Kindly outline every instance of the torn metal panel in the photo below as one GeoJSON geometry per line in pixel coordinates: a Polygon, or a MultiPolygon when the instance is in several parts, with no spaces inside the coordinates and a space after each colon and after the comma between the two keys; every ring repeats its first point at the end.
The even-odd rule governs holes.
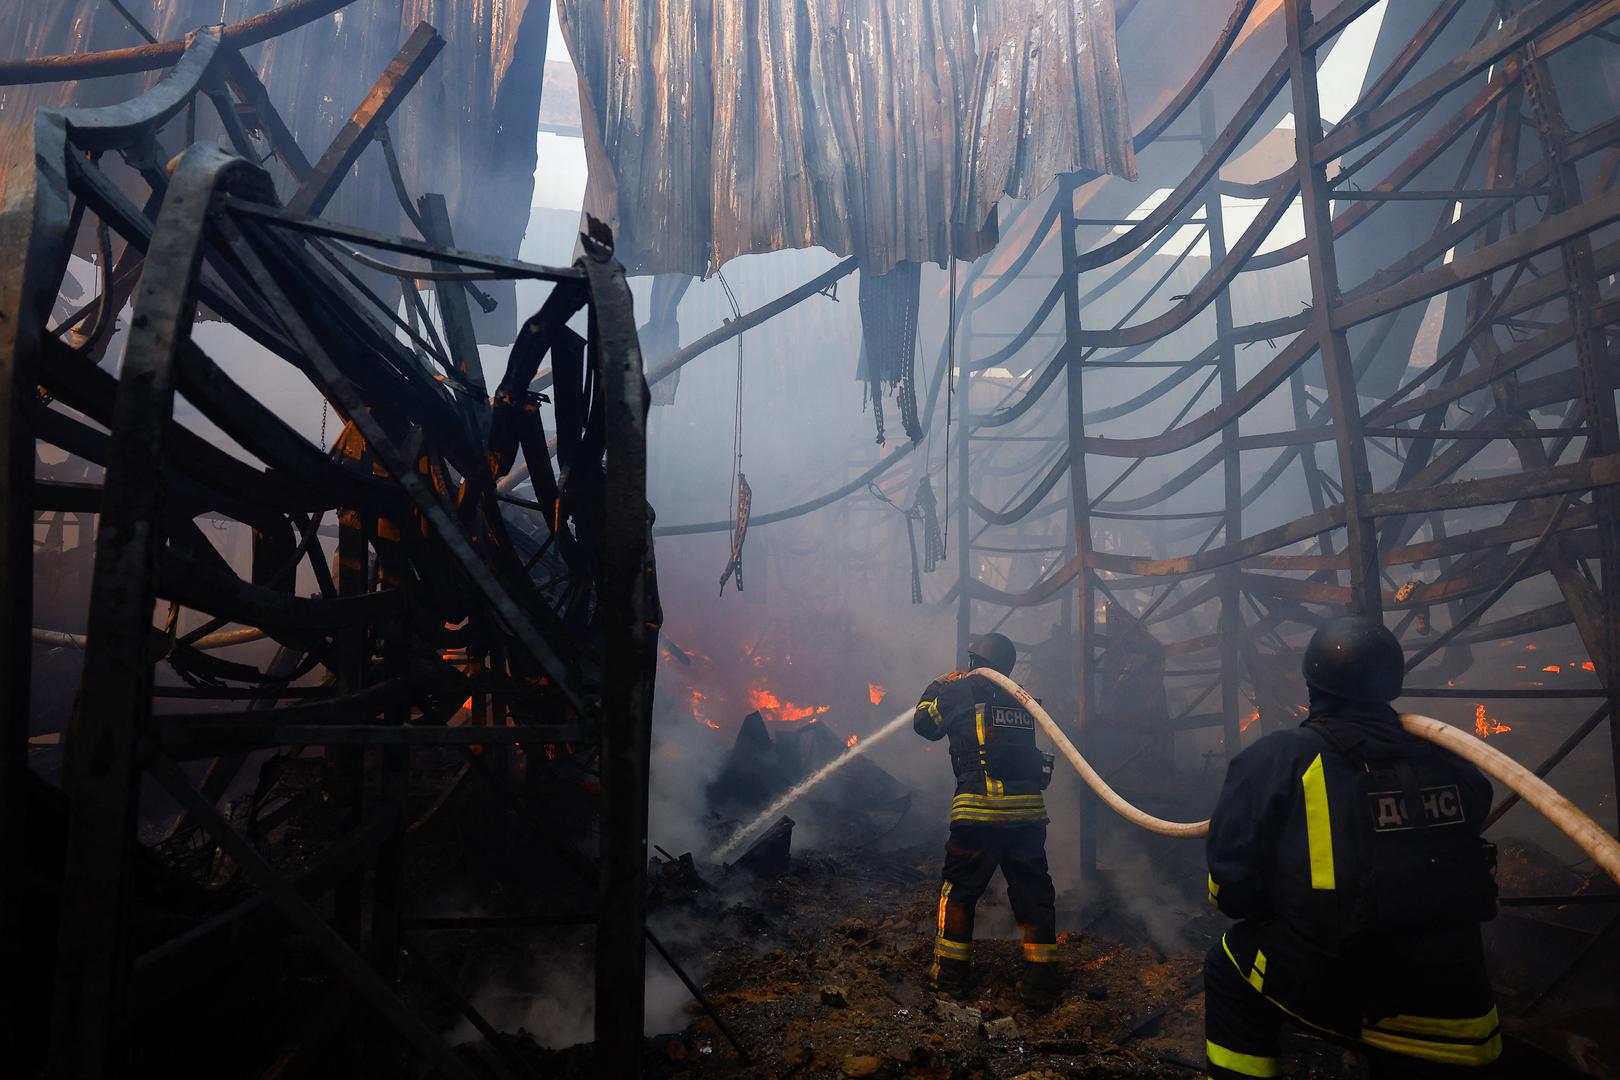
{"type": "MultiPolygon", "coordinates": [[[[310,156],[331,143],[383,69],[419,22],[430,22],[447,42],[442,54],[390,122],[409,189],[444,193],[462,247],[509,257],[517,254],[532,195],[538,121],[550,3],[527,0],[358,0],[341,11],[246,51],[245,56],[300,147],[310,156]]],[[[65,0],[60,4],[0,5],[0,38],[11,56],[38,56],[124,48],[144,41],[113,7],[99,0],[65,0]]],[[[162,71],[139,75],[29,86],[0,87],[0,137],[9,143],[38,107],[93,106],[126,100],[155,84],[162,71]]],[[[322,216],[392,234],[406,230],[382,156],[371,150],[357,160],[322,216]]],[[[263,12],[264,0],[127,0],[124,6],[160,41],[178,40],[196,26],[239,21],[263,12]]],[[[478,338],[485,343],[510,343],[515,333],[515,304],[510,283],[496,282],[489,289],[501,303],[494,313],[473,315],[478,338]]],[[[207,108],[196,119],[198,138],[226,145],[225,133],[207,108]]],[[[290,197],[298,182],[278,165],[273,170],[281,197],[290,197]]],[[[169,130],[160,140],[173,154],[179,133],[169,130]]]]}
{"type": "Polygon", "coordinates": [[[855,256],[867,272],[886,273],[896,264],[976,257],[995,243],[995,225],[987,210],[1003,190],[1035,191],[1060,172],[1084,166],[1131,171],[1130,131],[1113,46],[1113,0],[1063,0],[1063,8],[1030,0],[991,16],[978,12],[981,41],[975,38],[970,9],[936,0],[765,0],[616,0],[604,5],[562,0],[561,22],[580,73],[581,107],[591,173],[587,210],[615,221],[626,263],[634,272],[701,274],[739,255],[812,245],[855,256]],[[1010,69],[1016,55],[1020,71],[1041,93],[1018,105],[982,89],[1009,85],[985,65],[1010,69]],[[963,171],[982,178],[983,205],[964,203],[963,171]],[[973,104],[981,99],[991,108],[976,122],[973,104]]]}
{"type": "Polygon", "coordinates": [[[1135,178],[1136,168],[1129,111],[1120,75],[1112,0],[979,0],[976,7],[980,55],[968,150],[968,164],[961,217],[972,223],[987,219],[1002,195],[1027,199],[1044,189],[1055,176],[1082,170],[1135,178]]]}

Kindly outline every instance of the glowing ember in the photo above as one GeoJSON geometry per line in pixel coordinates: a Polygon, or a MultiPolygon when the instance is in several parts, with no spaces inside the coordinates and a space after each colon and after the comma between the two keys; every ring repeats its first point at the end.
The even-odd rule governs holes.
{"type": "Polygon", "coordinates": [[[1260,710],[1254,709],[1251,716],[1240,721],[1240,732],[1246,732],[1260,717],[1260,710]]]}
{"type": "Polygon", "coordinates": [[[1594,663],[1590,661],[1586,661],[1581,663],[1580,667],[1584,670],[1590,672],[1595,672],[1595,667],[1594,663]]]}
{"type": "Polygon", "coordinates": [[[869,699],[872,705],[876,705],[881,704],[886,695],[886,688],[880,684],[874,683],[869,683],[868,687],[869,699]]]}
{"type": "Polygon", "coordinates": [[[773,692],[759,686],[749,688],[748,699],[751,708],[760,712],[765,719],[782,722],[809,720],[813,722],[815,717],[830,712],[830,706],[802,706],[790,701],[783,702],[773,692]]]}
{"type": "Polygon", "coordinates": [[[690,708],[693,718],[701,721],[712,730],[719,730],[719,725],[705,714],[708,696],[705,692],[693,687],[690,691],[690,708]]]}
{"type": "Polygon", "coordinates": [[[852,748],[857,745],[859,739],[859,735],[851,735],[846,742],[846,746],[852,748]]]}
{"type": "Polygon", "coordinates": [[[1491,735],[1511,731],[1511,726],[1488,717],[1484,704],[1477,704],[1475,712],[1475,734],[1483,740],[1491,735]]]}

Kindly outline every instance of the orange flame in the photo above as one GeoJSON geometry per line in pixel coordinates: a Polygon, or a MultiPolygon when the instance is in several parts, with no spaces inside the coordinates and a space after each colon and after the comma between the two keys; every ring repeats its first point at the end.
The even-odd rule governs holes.
{"type": "Polygon", "coordinates": [[[846,742],[846,747],[852,748],[856,746],[859,740],[859,735],[851,735],[846,742]]]}
{"type": "Polygon", "coordinates": [[[876,705],[881,704],[886,695],[886,689],[883,685],[875,683],[869,683],[868,687],[869,699],[872,705],[876,705]]]}
{"type": "Polygon", "coordinates": [[[801,706],[791,701],[783,702],[772,691],[756,685],[748,690],[748,698],[750,706],[761,713],[766,719],[784,722],[804,720],[814,721],[815,717],[830,712],[830,706],[801,706]]]}
{"type": "Polygon", "coordinates": [[[1511,726],[1488,717],[1484,704],[1477,704],[1475,712],[1475,731],[1477,736],[1482,739],[1487,739],[1490,735],[1511,731],[1511,726]]]}
{"type": "Polygon", "coordinates": [[[1240,732],[1246,732],[1260,717],[1260,710],[1254,709],[1251,716],[1240,721],[1240,732]]]}
{"type": "Polygon", "coordinates": [[[1586,661],[1581,663],[1581,668],[1586,671],[1591,672],[1595,672],[1595,664],[1591,661],[1586,661]]]}
{"type": "Polygon", "coordinates": [[[693,718],[701,721],[712,730],[720,730],[719,725],[705,714],[708,695],[702,690],[695,688],[690,688],[690,708],[693,718]]]}
{"type": "Polygon", "coordinates": [[[1559,673],[1562,671],[1561,666],[1556,664],[1550,664],[1552,665],[1547,665],[1542,668],[1543,672],[1559,673]]]}

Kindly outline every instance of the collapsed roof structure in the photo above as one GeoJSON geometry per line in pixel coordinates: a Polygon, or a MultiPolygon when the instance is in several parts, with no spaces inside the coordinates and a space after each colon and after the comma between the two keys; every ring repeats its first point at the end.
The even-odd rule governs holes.
{"type": "MultiPolygon", "coordinates": [[[[150,88],[114,105],[37,108],[12,125],[0,218],[9,259],[0,283],[5,378],[3,636],[4,785],[0,789],[6,1061],[66,1075],[111,1075],[175,1052],[136,1038],[137,1018],[200,989],[262,941],[297,930],[395,1035],[369,1051],[388,1061],[406,1046],[441,1076],[475,1076],[396,987],[403,964],[482,1024],[413,944],[404,838],[432,822],[472,768],[542,841],[555,835],[535,818],[549,791],[576,789],[584,772],[603,800],[575,813],[578,883],[548,892],[598,931],[597,960],[604,1045],[639,1042],[652,644],[660,621],[645,492],[645,395],[627,285],[608,230],[593,222],[575,266],[554,268],[461,249],[442,192],[414,198],[386,129],[447,43],[429,24],[413,28],[313,163],[241,49],[330,14],[342,4],[303,0],[257,18],[188,32],[183,42],[8,65],[8,82],[163,69],[150,88]],[[217,364],[192,335],[201,313],[228,324],[324,397],[343,424],[329,448],[317,447],[217,364]],[[214,893],[183,877],[153,895],[157,863],[136,836],[143,776],[162,787],[180,810],[157,844],[186,849],[200,835],[257,888],[254,896],[214,893]],[[269,861],[260,814],[294,815],[268,781],[305,746],[323,746],[325,767],[305,794],[342,808],[291,864],[269,861]],[[544,282],[546,301],[524,321],[501,384],[487,387],[470,311],[481,282],[544,282]],[[52,649],[83,648],[82,672],[66,731],[36,731],[34,699],[54,700],[52,649]],[[31,628],[91,549],[84,635],[31,628]],[[63,301],[72,251],[87,235],[94,246],[99,295],[81,306],[63,301]],[[369,196],[353,201],[372,228],[324,218],[372,141],[369,196]],[[246,567],[226,559],[198,523],[245,525],[253,538],[246,567]],[[433,747],[466,757],[461,765],[412,793],[411,774],[433,747]],[[38,743],[66,745],[58,785],[46,785],[28,761],[38,743]],[[133,308],[117,374],[99,366],[126,298],[133,308]],[[549,439],[530,380],[550,360],[555,427],[549,439]],[[245,821],[232,819],[224,797],[257,772],[259,792],[245,821]],[[500,490],[521,454],[539,503],[500,490]],[[522,795],[512,789],[513,747],[533,758],[522,795]],[[176,413],[181,398],[223,438],[205,438],[176,413]],[[277,647],[225,660],[215,651],[258,639],[277,647]],[[430,319],[414,282],[433,282],[439,319],[430,319]],[[409,224],[419,239],[377,230],[375,220],[409,224]],[[198,133],[204,117],[219,127],[226,151],[198,133]],[[317,595],[296,595],[299,573],[313,573],[317,595]],[[170,610],[166,631],[151,625],[156,600],[170,610]],[[321,537],[336,534],[332,564],[321,537]]],[[[291,87],[307,69],[297,56],[283,70],[291,87]]]]}
{"type": "MultiPolygon", "coordinates": [[[[787,521],[883,485],[886,498],[950,483],[959,638],[1003,624],[1023,628],[1047,660],[1063,662],[1083,750],[1123,767],[1164,760],[1143,751],[1210,728],[1229,755],[1252,722],[1266,731],[1300,716],[1294,673],[1305,634],[1328,612],[1347,609],[1389,618],[1409,648],[1411,698],[1594,703],[1537,769],[1546,775],[1613,716],[1620,643],[1619,549],[1613,523],[1615,440],[1611,278],[1620,100],[1605,76],[1613,3],[1403,3],[1386,9],[1360,92],[1329,122],[1318,85],[1319,64],[1373,0],[1242,0],[1227,7],[1121,0],[1114,15],[1138,180],[1072,171],[999,222],[999,244],[950,285],[951,323],[931,377],[901,380],[899,396],[916,395],[912,441],[788,508],[756,495],[747,520],[659,524],[658,536],[718,532],[787,521]],[[1143,724],[1121,702],[1117,648],[1150,657],[1177,690],[1178,708],[1143,724]],[[1474,650],[1529,639],[1584,654],[1547,668],[1561,683],[1476,666],[1474,650]],[[941,402],[965,402],[949,464],[919,452],[921,433],[941,430],[941,402]]],[[[858,254],[694,342],[650,357],[653,390],[698,356],[818,296],[863,267],[858,254]]],[[[639,216],[680,217],[667,192],[640,189],[639,216]]],[[[1620,777],[1620,722],[1610,721],[1609,777],[1620,777]]],[[[1095,860],[1097,819],[1087,803],[1083,857],[1095,860]]],[[[1501,729],[1478,705],[1480,737],[1501,729]]],[[[626,111],[619,88],[594,92],[626,111]]],[[[874,328],[863,303],[869,363],[874,328]]],[[[1099,113],[1123,102],[1085,102],[1099,113]]]]}
{"type": "MultiPolygon", "coordinates": [[[[1251,718],[1266,730],[1295,715],[1278,673],[1322,614],[1342,607],[1390,618],[1410,648],[1413,696],[1593,701],[1593,711],[1537,769],[1547,774],[1608,719],[1620,777],[1620,535],[1612,325],[1620,100],[1600,76],[1617,0],[1449,0],[1389,5],[1360,95],[1334,123],[1324,116],[1317,63],[1374,0],[1057,0],[955,5],[934,2],[562,4],[593,172],[587,208],[614,228],[588,230],[572,269],[518,262],[518,230],[482,207],[527,204],[549,6],[519,1],[423,5],[297,0],[256,16],[257,5],[215,4],[161,4],[141,46],[115,4],[78,0],[43,14],[13,4],[0,23],[32,58],[0,62],[0,124],[13,151],[0,178],[0,234],[16,257],[0,276],[0,393],[7,395],[0,550],[0,948],[8,1012],[41,962],[56,972],[51,1054],[75,1075],[100,1075],[122,1052],[140,1006],[205,980],[273,903],[434,1068],[464,1070],[389,984],[412,928],[400,902],[400,850],[440,803],[408,799],[409,747],[455,746],[470,768],[519,809],[598,772],[600,861],[552,918],[596,921],[599,1044],[610,1075],[640,1041],[648,705],[658,607],[649,554],[642,363],[622,270],[659,274],[644,336],[653,395],[697,358],[860,272],[867,378],[898,390],[909,439],[793,507],[760,504],[742,521],[659,523],[655,536],[758,529],[883,485],[950,493],[958,632],[1049,621],[1082,747],[1123,768],[1149,747],[1204,731],[1230,754],[1251,718]],[[254,752],[316,744],[334,748],[329,782],[346,815],[294,882],[219,807],[254,752]],[[143,772],[161,784],[263,894],[153,919],[133,810],[143,772]],[[817,244],[848,258],[775,300],[684,346],[672,326],[683,282],[744,254],[817,244]],[[345,423],[325,455],[229,378],[189,336],[193,317],[227,321],[315,386],[345,423]],[[1480,645],[1571,627],[1585,651],[1584,684],[1455,686],[1480,645]],[[84,649],[78,704],[64,733],[31,729],[31,691],[59,648],[84,649]],[[92,585],[82,636],[35,627],[36,595],[73,558],[92,585]],[[921,262],[952,268],[950,333],[931,368],[916,357],[921,262]],[[1186,704],[1119,717],[1135,655],[1186,704]],[[252,530],[251,572],[233,571],[196,523],[228,519],[252,530]],[[88,304],[63,294],[71,253],[93,257],[102,279],[88,304]],[[51,735],[67,745],[60,787],[38,781],[29,754],[51,735]],[[173,418],[177,393],[246,453],[223,450],[173,418]],[[505,379],[486,386],[476,345],[515,342],[505,379]],[[101,368],[118,310],[134,309],[121,371],[101,368]],[[519,322],[512,279],[549,282],[545,306],[519,322]],[[277,646],[252,663],[212,655],[253,633],[277,646]],[[495,748],[518,744],[527,787],[515,788],[495,748]],[[939,463],[915,451],[930,430],[954,440],[939,463]],[[162,700],[224,703],[230,712],[153,709],[162,700]],[[290,31],[320,18],[337,49],[290,31]],[[304,561],[322,595],[292,595],[304,561]],[[151,626],[153,598],[168,602],[169,629],[151,626]],[[320,546],[336,519],[337,574],[320,546]],[[42,821],[59,844],[29,846],[42,821]],[[331,922],[309,900],[335,894],[331,922]]],[[[1100,845],[1094,801],[1082,811],[1084,857],[1100,845]]]]}

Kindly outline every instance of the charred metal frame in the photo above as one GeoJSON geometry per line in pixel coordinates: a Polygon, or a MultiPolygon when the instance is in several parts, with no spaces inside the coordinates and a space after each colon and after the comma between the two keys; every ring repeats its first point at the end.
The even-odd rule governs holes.
{"type": "MultiPolygon", "coordinates": [[[[1316,92],[1317,57],[1373,0],[1285,0],[1285,45],[1230,117],[1217,118],[1211,91],[1258,5],[1240,0],[1190,79],[1135,135],[1143,188],[1171,187],[1171,195],[1140,220],[1077,216],[1076,200],[1107,178],[1068,177],[1051,203],[1019,206],[1002,225],[1005,237],[1038,215],[1023,250],[975,263],[956,292],[957,399],[968,403],[954,462],[959,581],[944,597],[957,608],[959,645],[1031,605],[1061,603],[1066,627],[1078,601],[1079,740],[1085,747],[1104,630],[1092,626],[1098,598],[1141,589],[1157,592],[1145,617],[1172,657],[1192,661],[1174,676],[1205,679],[1172,729],[1220,728],[1227,749],[1237,746],[1243,680],[1268,730],[1294,716],[1265,689],[1267,655],[1299,647],[1316,622],[1336,609],[1388,616],[1419,666],[1445,644],[1478,644],[1574,624],[1602,683],[1600,689],[1424,687],[1420,668],[1409,697],[1604,698],[1604,703],[1537,771],[1545,774],[1614,713],[1620,691],[1620,556],[1614,486],[1620,480],[1610,325],[1620,318],[1620,298],[1600,287],[1620,266],[1613,226],[1620,218],[1620,116],[1571,130],[1546,65],[1577,42],[1612,42],[1617,0],[1430,0],[1418,32],[1369,81],[1345,118],[1325,131],[1316,92]],[[1402,310],[1444,294],[1462,315],[1431,367],[1368,404],[1364,378],[1402,310]],[[1117,289],[1189,224],[1208,230],[1209,271],[1186,295],[1163,298],[1159,279],[1111,329],[1083,324],[1089,302],[1117,289]],[[1377,272],[1349,289],[1340,285],[1336,245],[1355,229],[1376,230],[1382,206],[1433,204],[1437,219],[1428,237],[1380,233],[1391,254],[1377,272]],[[1248,325],[1233,324],[1230,288],[1240,274],[1301,264],[1312,281],[1309,309],[1248,325]],[[974,324],[1049,244],[1060,247],[1063,271],[1010,340],[979,349],[974,324]],[[1239,183],[1221,177],[1279,98],[1291,103],[1296,123],[1293,165],[1267,180],[1239,183]],[[1127,498],[1087,491],[1085,462],[1098,457],[1139,464],[1208,442],[1212,449],[1148,494],[1127,498]],[[1067,558],[1015,593],[975,580],[980,555],[1051,552],[1042,521],[1065,509],[1073,525],[1067,558]],[[1161,521],[1200,544],[1185,555],[1126,554],[1097,548],[1095,520],[1161,521]],[[1043,442],[1050,452],[1007,507],[988,507],[972,493],[999,449],[1043,442]],[[1312,513],[1260,531],[1245,531],[1245,510],[1297,467],[1312,501],[1312,513]],[[1209,379],[1160,435],[1096,436],[1086,426],[1136,416],[1198,378],[1209,379]],[[1127,367],[1168,370],[1156,385],[1119,405],[1087,409],[1084,377],[1127,367]],[[1550,607],[1481,623],[1513,582],[1549,575],[1565,600],[1550,607]],[[1206,312],[1214,313],[1214,339],[1184,360],[1140,359],[1143,352],[1206,312]],[[1294,429],[1245,434],[1244,416],[1281,387],[1293,396],[1294,429]],[[973,396],[982,372],[1014,362],[1033,371],[988,410],[973,396]],[[1468,479],[1468,464],[1486,447],[1502,441],[1518,451],[1521,473],[1468,479]],[[1168,501],[1220,467],[1219,509],[1174,511],[1168,501]],[[1297,198],[1305,221],[1304,239],[1261,253],[1261,244],[1297,198]],[[1491,504],[1509,507],[1501,525],[1448,531],[1447,513],[1491,504]],[[1195,145],[1200,155],[1191,168],[1156,166],[1139,156],[1159,142],[1195,145]],[[1222,195],[1264,202],[1242,236],[1226,235],[1222,195]],[[1246,381],[1236,374],[1241,350],[1272,341],[1282,347],[1246,381]],[[1436,43],[1458,19],[1479,27],[1473,43],[1449,56],[1436,43]],[[1402,460],[1394,487],[1374,490],[1369,453],[1402,460]],[[1208,606],[1216,629],[1178,638],[1169,623],[1208,606]],[[1281,451],[1246,490],[1239,466],[1241,453],[1281,451]],[[1442,567],[1430,581],[1396,583],[1396,570],[1429,559],[1442,567]],[[1447,409],[1481,390],[1496,403],[1476,416],[1447,409]],[[1311,398],[1302,373],[1320,357],[1326,399],[1311,398]],[[1076,230],[1127,225],[1087,251],[1076,230]],[[1538,138],[1543,158],[1527,165],[1519,152],[1521,129],[1538,138]],[[1537,429],[1531,411],[1562,407],[1560,425],[1537,429]],[[1332,442],[1337,468],[1318,463],[1316,444],[1332,442]],[[1153,300],[1168,303],[1160,315],[1131,322],[1153,300]],[[1046,394],[1061,377],[1069,389],[1059,407],[1046,394]],[[1352,351],[1346,334],[1366,326],[1366,344],[1352,351]],[[1212,385],[1218,402],[1187,418],[1212,385]],[[1435,637],[1418,632],[1433,609],[1435,637]],[[1214,692],[1220,709],[1194,712],[1214,692]]],[[[661,379],[723,341],[811,297],[856,268],[850,260],[679,350],[650,375],[661,379]]],[[[856,492],[908,459],[904,446],[851,481],[788,509],[755,513],[755,527],[805,514],[856,492]]],[[[1082,813],[1082,861],[1094,866],[1097,816],[1089,795],[1082,813]]],[[[658,527],[661,536],[726,530],[727,521],[658,527]]],[[[945,379],[945,348],[924,405],[931,418],[945,379]]],[[[1617,790],[1620,786],[1620,718],[1609,725],[1617,790]]]]}
{"type": "MultiPolygon", "coordinates": [[[[1417,609],[1451,602],[1453,626],[1430,643],[1412,638],[1413,668],[1451,639],[1480,643],[1575,621],[1603,683],[1597,691],[1509,690],[1511,697],[1607,696],[1609,701],[1538,770],[1545,774],[1613,711],[1618,590],[1609,586],[1615,571],[1613,356],[1604,328],[1618,312],[1596,286],[1615,266],[1591,236],[1620,218],[1612,182],[1619,126],[1613,118],[1578,133],[1566,125],[1544,59],[1620,18],[1620,3],[1505,4],[1470,49],[1417,80],[1406,78],[1464,3],[1438,0],[1423,30],[1330,133],[1324,133],[1315,88],[1316,54],[1371,3],[1347,0],[1313,21],[1310,0],[1285,0],[1285,51],[1219,133],[1207,87],[1255,5],[1241,1],[1191,81],[1138,135],[1138,152],[1165,134],[1196,101],[1202,157],[1186,176],[1159,176],[1172,195],[1120,238],[1078,253],[1071,187],[1054,200],[1066,272],[1020,335],[987,356],[965,349],[974,369],[1003,364],[1033,339],[1059,296],[1065,303],[1063,342],[1015,406],[969,419],[970,431],[1022,418],[1061,371],[1070,385],[1067,451],[1028,499],[997,513],[973,499],[965,462],[957,496],[991,526],[1016,526],[1035,511],[1063,469],[1070,473],[1076,537],[1067,562],[1021,593],[1001,592],[970,580],[964,551],[962,592],[1003,611],[1079,595],[1082,688],[1095,680],[1091,592],[1164,587],[1149,614],[1184,580],[1209,579],[1152,620],[1159,623],[1215,602],[1219,632],[1166,643],[1173,656],[1218,658],[1210,684],[1193,702],[1220,691],[1219,712],[1175,718],[1174,727],[1220,726],[1227,747],[1238,745],[1238,676],[1244,669],[1264,726],[1280,723],[1283,708],[1268,699],[1257,665],[1285,629],[1293,646],[1326,609],[1402,614],[1397,631],[1407,634],[1417,609]],[[1071,300],[1087,270],[1112,270],[1162,246],[1196,211],[1209,231],[1210,273],[1156,319],[1104,331],[1079,327],[1071,300]],[[1368,408],[1357,395],[1357,381],[1400,308],[1465,286],[1470,290],[1466,328],[1431,371],[1368,408]],[[1431,200],[1449,212],[1433,233],[1354,289],[1340,289],[1333,243],[1388,201],[1431,200]],[[1123,407],[1087,413],[1078,387],[1084,370],[1120,366],[1206,308],[1216,316],[1214,343],[1123,407]],[[1527,97],[1546,160],[1517,176],[1516,153],[1499,150],[1478,189],[1465,186],[1476,156],[1468,157],[1457,190],[1419,190],[1413,179],[1468,133],[1519,132],[1521,97],[1527,97]],[[1146,460],[1210,439],[1220,445],[1152,494],[1109,504],[1084,499],[1086,455],[1146,460]],[[1310,310],[1263,324],[1233,326],[1228,290],[1236,275],[1304,258],[1313,289],[1310,310]],[[1226,183],[1219,173],[1286,83],[1292,98],[1296,139],[1294,170],[1259,184],[1226,183]],[[1100,515],[1212,524],[1198,552],[1176,558],[1130,556],[1094,550],[1089,518],[1100,515]],[[1184,424],[1185,409],[1162,435],[1106,439],[1087,434],[1085,422],[1129,416],[1209,365],[1219,379],[1219,404],[1184,424]],[[1316,512],[1249,537],[1242,534],[1243,511],[1296,461],[1300,463],[1316,512]],[[1473,625],[1514,581],[1550,573],[1566,595],[1565,609],[1473,625]],[[1296,431],[1243,436],[1242,416],[1285,381],[1294,385],[1296,431]],[[1219,464],[1223,475],[1222,512],[1148,513],[1219,464]],[[1518,476],[1452,481],[1491,440],[1512,440],[1525,470],[1518,476]],[[1413,128],[1433,132],[1369,191],[1350,188],[1347,181],[1413,128]],[[1397,489],[1374,491],[1366,455],[1386,440],[1408,447],[1397,489]],[[1444,512],[1496,503],[1513,504],[1504,525],[1447,536],[1444,512]],[[1568,295],[1568,314],[1524,344],[1503,350],[1491,332],[1507,323],[1516,329],[1568,295]],[[1241,387],[1235,375],[1235,349],[1288,334],[1295,335],[1270,363],[1241,387]],[[1297,194],[1304,212],[1305,240],[1259,256],[1258,246],[1297,194]],[[1481,387],[1497,393],[1500,411],[1445,431],[1446,405],[1481,387]],[[1267,200],[1254,225],[1230,245],[1223,228],[1222,194],[1267,200]],[[1513,372],[1572,341],[1574,370],[1521,386],[1513,372]],[[1390,569],[1419,559],[1460,557],[1433,582],[1397,589],[1390,569]],[[1241,489],[1238,454],[1269,447],[1285,451],[1249,491],[1241,489]],[[1299,373],[1314,355],[1324,368],[1327,401],[1309,405],[1299,373]],[[1569,402],[1567,427],[1537,431],[1527,410],[1569,402]],[[1594,190],[1583,191],[1577,163],[1601,151],[1609,154],[1594,190]],[[1332,440],[1338,455],[1336,483],[1315,463],[1314,443],[1332,440]],[[1436,108],[1463,84],[1482,87],[1451,117],[1436,108]],[[1358,356],[1348,347],[1347,330],[1373,321],[1372,345],[1358,356]],[[1562,274],[1533,266],[1536,255],[1558,251],[1562,274]],[[1543,198],[1544,213],[1519,226],[1526,201],[1543,198]],[[1457,378],[1468,349],[1480,356],[1479,368],[1457,378]],[[1315,537],[1321,554],[1281,553],[1315,537]],[[1444,365],[1446,386],[1419,392],[1444,365]],[[1413,534],[1427,522],[1436,539],[1413,544],[1413,534]],[[1580,461],[1563,457],[1576,439],[1585,439],[1580,461]],[[1085,360],[1098,349],[1122,350],[1109,360],[1085,360]],[[1596,558],[1596,578],[1576,561],[1596,558]],[[1458,600],[1484,595],[1465,611],[1458,600]]],[[[1095,811],[1081,816],[1083,863],[1095,866],[1095,811]]],[[[1412,696],[1495,697],[1494,691],[1413,687],[1412,696]]],[[[1007,273],[1017,273],[1054,224],[1050,213],[1007,273]]],[[[966,320],[1004,285],[960,302],[966,320]]],[[[1080,737],[1095,698],[1083,688],[1080,737]]]]}
{"type": "MultiPolygon", "coordinates": [[[[0,396],[7,420],[0,456],[0,1059],[26,1062],[40,1047],[10,1006],[31,992],[16,954],[25,933],[21,900],[30,799],[30,675],[40,642],[84,648],[83,678],[67,732],[61,790],[69,809],[49,1060],[52,1076],[98,1077],[126,1072],[133,998],[202,984],[243,935],[302,934],[357,996],[438,1075],[473,1075],[400,995],[400,980],[418,978],[490,1029],[406,940],[426,928],[402,904],[407,778],[412,747],[458,746],[503,799],[513,797],[477,752],[521,745],[597,764],[601,788],[596,911],[538,913],[536,918],[597,924],[597,1041],[603,1075],[632,1075],[641,1047],[649,737],[658,607],[646,489],[647,394],[629,290],[606,229],[593,225],[574,267],[546,267],[456,250],[441,196],[404,204],[422,239],[383,236],[319,220],[321,209],[444,43],[423,23],[319,160],[311,166],[236,49],[259,38],[215,27],[108,63],[173,67],[147,94],[111,108],[41,111],[11,165],[0,215],[0,396]],[[150,777],[261,892],[137,956],[131,931],[137,790],[150,777]],[[348,828],[300,879],[284,876],[226,816],[219,800],[252,751],[322,746],[342,774],[348,828]],[[326,454],[230,378],[190,336],[205,306],[314,385],[344,425],[326,454]],[[97,523],[88,625],[83,636],[33,631],[34,536],[43,521],[70,512],[97,523]],[[502,385],[486,391],[465,304],[476,280],[523,277],[550,285],[543,307],[523,324],[502,385]],[[102,298],[55,325],[48,324],[81,228],[101,236],[102,298]],[[160,168],[168,121],[211,104],[237,154],[197,143],[160,168]],[[253,532],[252,573],[239,575],[197,528],[198,517],[239,523],[253,532]],[[236,100],[256,111],[265,140],[300,185],[284,209],[236,112],[236,100]],[[418,311],[414,281],[433,281],[443,314],[444,340],[366,283],[393,279],[418,311]],[[195,435],[174,418],[178,394],[264,465],[263,469],[195,435]],[[105,469],[100,485],[58,479],[36,457],[42,443],[105,469]],[[530,382],[548,357],[555,372],[555,459],[530,382]],[[117,377],[96,365],[126,297],[134,306],[117,377]],[[223,659],[206,650],[262,636],[280,647],[266,666],[223,659]],[[132,199],[98,164],[108,154],[136,163],[149,190],[132,199]],[[521,458],[540,501],[503,497],[498,487],[521,458]],[[193,685],[154,688],[154,668],[167,664],[193,685]],[[338,522],[335,566],[318,540],[329,514],[338,522]],[[321,593],[296,596],[295,571],[306,561],[321,593]],[[204,711],[156,712],[160,697],[199,702],[204,711]],[[198,630],[178,631],[180,608],[210,616],[198,630]],[[152,624],[155,601],[169,603],[169,630],[152,624]],[[179,763],[211,762],[199,785],[179,763]],[[583,337],[567,326],[581,312],[589,329],[583,337]],[[330,891],[332,919],[313,905],[330,891]],[[111,238],[126,245],[110,266],[111,238]]],[[[94,57],[0,67],[12,81],[104,73],[94,57]]],[[[329,0],[288,4],[265,33],[342,6],[329,0]]],[[[522,1064],[500,1060],[497,1071],[521,1076],[522,1064]]]]}

